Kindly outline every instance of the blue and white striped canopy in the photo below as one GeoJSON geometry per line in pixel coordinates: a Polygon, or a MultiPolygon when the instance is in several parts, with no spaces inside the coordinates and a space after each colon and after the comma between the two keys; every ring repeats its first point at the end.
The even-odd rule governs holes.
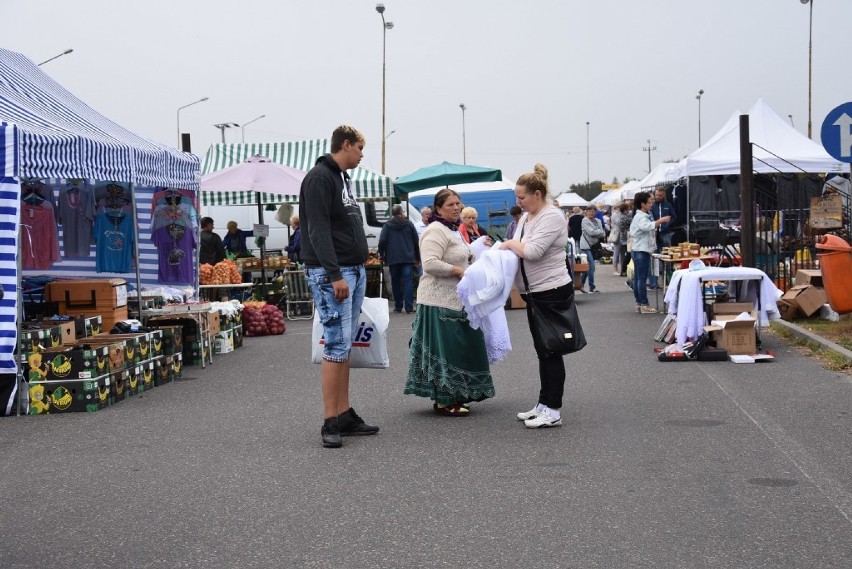
{"type": "MultiPolygon", "coordinates": [[[[314,165],[317,159],[330,151],[330,139],[315,139],[311,140],[270,143],[251,143],[213,144],[208,150],[203,163],[202,174],[206,175],[216,171],[242,163],[257,155],[264,156],[273,162],[308,172],[314,165]]],[[[349,171],[357,199],[361,201],[385,200],[393,196],[393,182],[389,177],[361,167],[357,167],[349,171]]],[[[201,190],[201,205],[240,205],[256,203],[257,197],[251,193],[243,191],[205,191],[201,190]]],[[[262,193],[260,197],[262,204],[298,203],[298,193],[288,194],[276,194],[262,193]]]]}
{"type": "Polygon", "coordinates": [[[196,156],[153,142],[127,130],[101,115],[58,84],[26,57],[18,53],[0,49],[0,120],[18,126],[17,154],[20,176],[42,178],[73,178],[120,181],[143,186],[164,186],[198,190],[199,161],[196,156]]]}

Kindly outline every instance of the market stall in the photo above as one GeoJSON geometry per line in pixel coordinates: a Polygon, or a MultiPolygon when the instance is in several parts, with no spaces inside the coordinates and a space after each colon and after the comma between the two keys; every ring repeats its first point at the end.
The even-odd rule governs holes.
{"type": "MultiPolygon", "coordinates": [[[[153,274],[143,276],[145,256],[140,254],[140,206],[137,196],[141,188],[150,188],[152,200],[156,188],[172,187],[195,191],[198,161],[196,157],[150,141],[127,130],[99,114],[54,81],[30,60],[18,53],[0,49],[0,167],[4,176],[0,182],[0,197],[3,207],[0,213],[0,253],[5,267],[0,274],[4,294],[0,304],[0,317],[4,322],[0,343],[0,370],[7,386],[12,385],[12,396],[2,399],[3,414],[9,414],[17,385],[15,375],[18,368],[14,354],[22,318],[21,283],[23,259],[19,251],[28,251],[27,264],[33,261],[33,271],[50,273],[57,261],[66,262],[62,255],[70,246],[56,227],[52,206],[59,198],[50,184],[57,183],[76,193],[73,202],[89,187],[94,192],[100,187],[109,194],[108,184],[120,185],[127,200],[115,237],[120,233],[122,252],[140,261],[135,267],[137,290],[146,279],[156,283],[156,261],[152,262],[153,274]],[[42,193],[23,202],[22,186],[42,188],[42,193]],[[132,246],[132,254],[125,250],[132,246]]],[[[79,277],[85,271],[102,277],[110,267],[97,266],[97,258],[84,248],[74,254],[84,258],[70,263],[58,272],[79,277]]]]}

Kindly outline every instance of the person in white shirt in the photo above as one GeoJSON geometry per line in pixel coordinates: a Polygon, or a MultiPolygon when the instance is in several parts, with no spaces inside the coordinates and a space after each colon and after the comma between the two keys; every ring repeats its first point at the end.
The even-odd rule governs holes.
{"type": "Polygon", "coordinates": [[[432,209],[428,206],[424,206],[420,211],[421,215],[421,220],[414,223],[414,226],[417,232],[418,238],[422,235],[430,221],[430,217],[432,213],[432,209]]]}

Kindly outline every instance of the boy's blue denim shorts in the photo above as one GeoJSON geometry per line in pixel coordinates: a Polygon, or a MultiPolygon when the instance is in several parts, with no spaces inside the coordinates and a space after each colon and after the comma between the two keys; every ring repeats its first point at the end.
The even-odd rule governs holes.
{"type": "Polygon", "coordinates": [[[323,360],[340,363],[347,361],[349,357],[353,339],[359,326],[360,314],[366,288],[366,272],[363,265],[345,266],[340,268],[342,274],[349,287],[350,296],[341,302],[336,301],[332,284],[325,269],[320,267],[306,267],[306,279],[310,287],[319,319],[323,325],[324,336],[323,360]]]}

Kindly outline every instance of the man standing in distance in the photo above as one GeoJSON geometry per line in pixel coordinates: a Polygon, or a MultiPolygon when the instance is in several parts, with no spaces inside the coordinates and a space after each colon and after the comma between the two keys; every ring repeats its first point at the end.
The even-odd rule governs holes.
{"type": "Polygon", "coordinates": [[[359,206],[355,198],[347,170],[357,167],[363,155],[365,140],[360,132],[349,126],[340,126],[332,133],[330,153],[319,158],[302,182],[299,201],[300,218],[302,231],[301,258],[306,267],[306,278],[312,292],[319,318],[323,325],[324,343],[321,368],[321,377],[324,408],[324,421],[321,431],[323,447],[336,448],[342,446],[341,436],[377,434],[379,427],[367,425],[349,404],[350,352],[353,338],[359,325],[361,306],[365,295],[366,275],[364,264],[368,256],[368,248],[359,206]]]}

